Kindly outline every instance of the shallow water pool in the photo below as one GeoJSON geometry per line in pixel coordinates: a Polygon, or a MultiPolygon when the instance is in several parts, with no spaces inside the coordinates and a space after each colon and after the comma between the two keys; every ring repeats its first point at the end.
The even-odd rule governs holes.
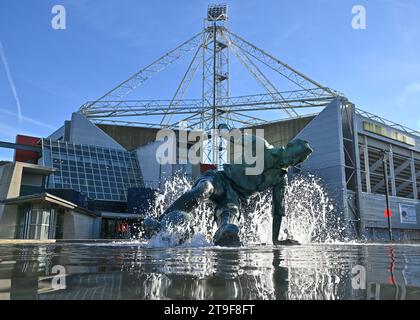
{"type": "Polygon", "coordinates": [[[254,246],[232,249],[212,247],[194,248],[146,248],[140,242],[122,243],[85,243],[72,244],[62,243],[43,245],[0,245],[0,299],[60,299],[64,300],[81,299],[420,299],[420,245],[390,244],[316,244],[297,246],[254,246]]]}

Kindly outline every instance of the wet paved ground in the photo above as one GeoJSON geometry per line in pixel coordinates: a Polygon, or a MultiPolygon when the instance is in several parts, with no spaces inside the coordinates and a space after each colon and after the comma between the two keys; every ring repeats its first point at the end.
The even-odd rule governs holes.
{"type": "Polygon", "coordinates": [[[56,244],[0,245],[0,299],[213,299],[420,299],[420,245],[385,244],[341,245],[309,245],[285,247],[255,246],[237,249],[225,249],[213,247],[199,248],[145,248],[136,243],[56,244]]]}

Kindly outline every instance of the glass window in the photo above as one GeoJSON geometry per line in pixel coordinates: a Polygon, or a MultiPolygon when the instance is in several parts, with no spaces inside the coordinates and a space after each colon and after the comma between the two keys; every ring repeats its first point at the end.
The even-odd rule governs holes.
{"type": "Polygon", "coordinates": [[[98,147],[94,146],[80,145],[68,143],[58,143],[52,140],[43,139],[43,152],[47,153],[52,151],[51,156],[53,157],[47,159],[46,165],[50,165],[55,167],[60,171],[53,174],[54,179],[49,180],[56,187],[73,188],[79,191],[86,192],[87,186],[89,191],[89,197],[97,199],[104,199],[125,200],[125,190],[126,186],[132,186],[141,185],[141,174],[139,170],[136,155],[127,151],[123,151],[98,147]],[[62,175],[63,179],[59,179],[62,175]]]}
{"type": "Polygon", "coordinates": [[[49,206],[33,205],[30,211],[29,228],[29,239],[48,239],[49,230],[50,226],[50,220],[51,210],[49,206]]]}

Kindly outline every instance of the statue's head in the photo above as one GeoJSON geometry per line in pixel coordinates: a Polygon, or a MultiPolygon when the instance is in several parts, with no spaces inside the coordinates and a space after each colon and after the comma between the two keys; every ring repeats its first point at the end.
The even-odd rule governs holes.
{"type": "Polygon", "coordinates": [[[309,156],[313,151],[308,142],[304,140],[298,139],[294,139],[287,144],[284,148],[274,148],[275,155],[280,166],[284,168],[295,166],[300,163],[304,162],[309,156]]]}

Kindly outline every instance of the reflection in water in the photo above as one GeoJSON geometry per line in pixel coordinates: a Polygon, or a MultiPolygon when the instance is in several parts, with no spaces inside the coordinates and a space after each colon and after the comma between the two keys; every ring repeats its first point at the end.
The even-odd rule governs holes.
{"type": "Polygon", "coordinates": [[[420,252],[418,245],[311,245],[287,247],[258,246],[236,249],[223,249],[214,247],[198,248],[147,248],[135,243],[128,244],[78,245],[71,244],[10,246],[0,246],[0,299],[280,299],[420,299],[420,252]],[[65,287],[57,287],[52,268],[58,265],[65,267],[65,287]],[[353,280],[357,275],[362,280],[356,286],[353,280]],[[357,274],[353,273],[355,265],[361,271],[357,274]]]}
{"type": "Polygon", "coordinates": [[[320,299],[324,300],[347,299],[352,298],[351,283],[352,276],[351,271],[352,266],[358,264],[359,255],[358,248],[339,248],[329,247],[328,251],[317,247],[315,252],[308,252],[308,250],[302,250],[299,248],[295,250],[286,250],[285,254],[286,258],[286,262],[289,270],[289,282],[288,299],[300,299],[309,300],[320,299]]]}

